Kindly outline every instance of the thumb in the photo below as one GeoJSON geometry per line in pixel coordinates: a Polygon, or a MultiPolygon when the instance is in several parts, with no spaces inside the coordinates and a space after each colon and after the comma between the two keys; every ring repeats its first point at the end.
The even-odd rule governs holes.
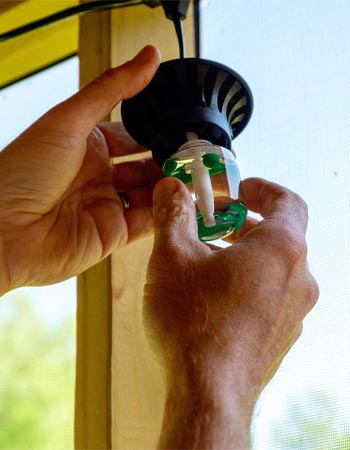
{"type": "Polygon", "coordinates": [[[155,237],[155,245],[161,248],[172,246],[178,247],[183,240],[198,241],[198,231],[196,219],[195,208],[191,195],[186,187],[182,182],[175,178],[167,177],[159,181],[154,189],[153,198],[154,231],[155,237]]]}
{"type": "Polygon", "coordinates": [[[49,111],[23,133],[11,144],[1,152],[2,162],[0,166],[0,181],[3,186],[9,186],[15,199],[26,197],[26,212],[38,213],[43,214],[50,210],[57,201],[65,192],[76,176],[81,167],[86,150],[86,140],[96,124],[105,117],[120,100],[133,96],[144,88],[150,81],[159,65],[160,57],[159,51],[154,46],[147,46],[132,60],[119,67],[108,70],[99,77],[76,94],[49,111]]]}
{"type": "Polygon", "coordinates": [[[50,122],[59,124],[65,128],[65,132],[76,137],[87,137],[95,126],[97,122],[102,121],[121,100],[129,98],[135,95],[143,89],[150,82],[158,67],[160,62],[160,52],[155,46],[146,46],[131,60],[118,67],[109,69],[103,73],[96,79],[82,89],[76,94],[65,101],[58,105],[50,111],[50,122]]]}

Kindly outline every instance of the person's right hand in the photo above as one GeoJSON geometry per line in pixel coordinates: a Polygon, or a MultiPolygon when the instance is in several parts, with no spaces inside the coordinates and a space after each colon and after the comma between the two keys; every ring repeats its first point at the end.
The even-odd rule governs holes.
{"type": "Polygon", "coordinates": [[[155,242],[148,269],[147,282],[145,289],[144,312],[147,330],[165,373],[167,384],[167,401],[161,443],[162,448],[246,448],[249,444],[249,424],[254,404],[263,388],[274,374],[286,354],[301,333],[303,319],[318,299],[318,287],[307,267],[305,235],[308,217],[306,204],[299,196],[279,185],[260,179],[247,179],[241,183],[242,198],[249,209],[262,215],[264,219],[260,222],[250,220],[236,242],[227,249],[212,249],[198,240],[194,204],[186,187],[175,178],[160,180],[154,191],[154,212],[155,242]]]}

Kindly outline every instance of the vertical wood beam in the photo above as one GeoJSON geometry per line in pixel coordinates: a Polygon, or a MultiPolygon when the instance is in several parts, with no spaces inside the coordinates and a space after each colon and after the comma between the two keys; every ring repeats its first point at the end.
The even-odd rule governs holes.
{"type": "MultiPolygon", "coordinates": [[[[141,311],[146,268],[152,246],[152,238],[146,238],[114,253],[112,257],[80,276],[78,282],[78,339],[76,405],[76,449],[150,449],[156,447],[161,423],[165,393],[160,371],[153,359],[144,335],[141,311]]],[[[80,35],[81,80],[84,85],[108,67],[117,65],[131,58],[146,44],[153,44],[160,48],[163,60],[179,57],[178,45],[173,24],[166,19],[162,7],[153,9],[140,5],[101,14],[93,14],[81,18],[80,35]]],[[[192,10],[184,24],[188,56],[194,55],[193,16],[192,10]]],[[[112,120],[120,120],[120,108],[112,113],[112,120]]]]}
{"type": "MultiPolygon", "coordinates": [[[[153,243],[152,238],[148,238],[130,245],[112,255],[112,292],[113,296],[112,325],[112,445],[114,449],[132,450],[156,448],[162,419],[165,395],[165,391],[161,373],[146,342],[142,321],[142,300],[146,269],[153,243]]],[[[173,23],[166,19],[162,7],[151,9],[143,5],[112,12],[112,47],[113,63],[117,64],[130,58],[146,44],[156,45],[162,52],[162,61],[179,57],[179,49],[173,23]]],[[[193,14],[192,9],[184,24],[187,52],[188,56],[194,56],[194,47],[193,14]]],[[[113,118],[120,119],[119,110],[113,112],[113,118]]]]}
{"type": "MultiPolygon", "coordinates": [[[[108,259],[90,269],[78,277],[77,341],[76,387],[75,410],[75,449],[111,449],[111,320],[112,300],[111,277],[111,258],[108,259]]],[[[104,12],[80,17],[79,45],[80,67],[80,85],[83,86],[111,66],[111,17],[110,12],[104,12]]]]}

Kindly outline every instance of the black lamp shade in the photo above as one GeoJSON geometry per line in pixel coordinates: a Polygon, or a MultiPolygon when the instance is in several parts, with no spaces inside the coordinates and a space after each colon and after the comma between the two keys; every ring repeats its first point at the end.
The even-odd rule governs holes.
{"type": "Polygon", "coordinates": [[[123,123],[127,131],[138,143],[151,150],[155,161],[161,166],[184,143],[188,141],[189,132],[197,135],[199,139],[205,139],[214,144],[230,148],[231,142],[246,126],[251,116],[253,104],[252,94],[246,82],[233,70],[217,62],[196,58],[186,58],[173,60],[162,63],[148,86],[133,98],[123,101],[121,109],[123,123]]]}

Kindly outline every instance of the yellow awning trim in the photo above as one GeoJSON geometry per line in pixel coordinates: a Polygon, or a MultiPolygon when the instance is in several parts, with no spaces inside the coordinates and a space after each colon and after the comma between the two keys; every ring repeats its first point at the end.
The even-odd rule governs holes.
{"type": "MultiPolygon", "coordinates": [[[[0,43],[0,88],[25,77],[72,55],[78,52],[78,18],[76,16],[28,33],[22,36],[0,43]]],[[[0,14],[0,34],[33,21],[47,16],[61,10],[77,5],[79,0],[62,0],[58,1],[40,0],[28,0],[0,14]]]]}

